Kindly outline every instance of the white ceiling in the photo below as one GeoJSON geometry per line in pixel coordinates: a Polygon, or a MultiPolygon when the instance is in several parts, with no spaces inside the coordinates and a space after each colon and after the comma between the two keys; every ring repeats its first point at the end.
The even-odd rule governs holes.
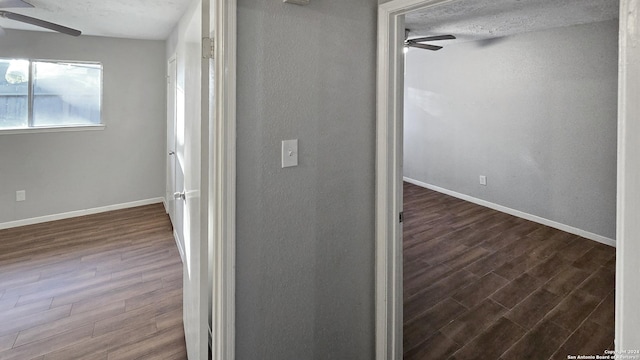
{"type": "MultiPolygon", "coordinates": [[[[405,16],[406,28],[411,30],[410,37],[450,34],[454,35],[458,38],[458,42],[498,38],[519,33],[530,32],[559,27],[603,21],[618,18],[619,6],[619,0],[460,0],[416,11],[405,16]]],[[[452,41],[439,41],[438,45],[445,44],[452,41]]]]}
{"type": "MultiPolygon", "coordinates": [[[[496,38],[515,34],[552,28],[614,19],[618,17],[618,0],[459,0],[417,11],[406,16],[406,27],[411,30],[411,37],[447,34],[452,34],[462,41],[469,41],[496,38]]],[[[167,38],[191,0],[26,0],[36,7],[23,9],[5,9],[10,11],[38,18],[81,30],[84,35],[163,40],[167,38]]],[[[47,31],[40,28],[10,20],[0,18],[0,26],[4,28],[43,31],[47,31]]]]}
{"type": "MultiPolygon", "coordinates": [[[[25,0],[36,8],[4,9],[5,10],[41,19],[80,30],[85,35],[103,36],[125,38],[163,40],[167,38],[188,6],[191,0],[25,0]]],[[[0,26],[9,29],[48,31],[37,27],[6,19],[0,18],[0,26]]]]}

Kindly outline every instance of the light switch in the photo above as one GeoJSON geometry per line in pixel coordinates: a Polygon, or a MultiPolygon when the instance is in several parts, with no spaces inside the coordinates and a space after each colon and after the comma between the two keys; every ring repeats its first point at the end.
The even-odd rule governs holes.
{"type": "Polygon", "coordinates": [[[479,181],[480,185],[486,186],[487,184],[487,177],[483,175],[480,175],[479,177],[479,181]]]}
{"type": "Polygon", "coordinates": [[[282,168],[298,166],[298,139],[293,140],[288,140],[282,141],[282,168]]]}

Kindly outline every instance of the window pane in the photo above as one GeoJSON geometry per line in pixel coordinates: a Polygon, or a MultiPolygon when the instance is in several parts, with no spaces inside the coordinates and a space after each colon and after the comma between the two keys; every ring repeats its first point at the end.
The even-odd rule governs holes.
{"type": "Polygon", "coordinates": [[[29,62],[26,60],[6,59],[0,59],[0,129],[28,127],[28,108],[29,62]]]}
{"type": "Polygon", "coordinates": [[[101,124],[100,112],[101,100],[101,64],[70,63],[33,61],[33,97],[33,126],[56,126],[101,124]]]}

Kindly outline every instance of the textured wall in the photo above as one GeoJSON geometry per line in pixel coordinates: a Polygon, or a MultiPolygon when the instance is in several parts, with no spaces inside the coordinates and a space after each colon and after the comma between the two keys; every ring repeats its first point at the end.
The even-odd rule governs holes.
{"type": "Polygon", "coordinates": [[[165,43],[161,41],[147,41],[92,37],[75,38],[64,35],[39,32],[7,30],[7,35],[0,38],[1,57],[99,61],[103,62],[103,121],[106,126],[104,131],[71,132],[0,135],[0,223],[164,196],[165,170],[164,160],[165,136],[165,43]],[[27,201],[15,203],[15,190],[27,190],[27,201]]]}
{"type": "Polygon", "coordinates": [[[413,49],[407,54],[405,90],[405,151],[404,176],[485,200],[610,238],[615,239],[616,213],[617,61],[617,20],[518,35],[494,40],[448,46],[437,53],[413,49]],[[479,186],[478,175],[488,176],[488,186],[479,186]]]}
{"type": "Polygon", "coordinates": [[[238,14],[238,89],[237,296],[237,358],[274,360],[301,359],[374,359],[374,223],[376,0],[335,0],[313,1],[307,6],[284,4],[280,1],[240,0],[238,14]],[[299,139],[299,167],[284,169],[280,167],[281,140],[299,139]]]}

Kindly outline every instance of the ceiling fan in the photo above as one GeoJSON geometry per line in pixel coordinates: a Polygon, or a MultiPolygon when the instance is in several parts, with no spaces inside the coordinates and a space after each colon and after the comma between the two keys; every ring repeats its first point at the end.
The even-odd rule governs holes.
{"type": "Polygon", "coordinates": [[[408,39],[409,35],[409,31],[408,28],[405,32],[405,36],[404,47],[411,47],[429,50],[436,51],[442,49],[442,46],[439,46],[427,44],[423,44],[422,42],[433,41],[448,40],[452,40],[457,38],[452,35],[443,35],[423,37],[418,38],[408,39]]]}
{"type": "MultiPolygon", "coordinates": [[[[22,0],[0,0],[0,17],[33,25],[55,31],[61,33],[73,36],[77,36],[81,35],[81,31],[57,24],[32,17],[3,10],[5,8],[33,8],[34,6],[22,0]]],[[[5,32],[0,26],[0,35],[5,32]]]]}

